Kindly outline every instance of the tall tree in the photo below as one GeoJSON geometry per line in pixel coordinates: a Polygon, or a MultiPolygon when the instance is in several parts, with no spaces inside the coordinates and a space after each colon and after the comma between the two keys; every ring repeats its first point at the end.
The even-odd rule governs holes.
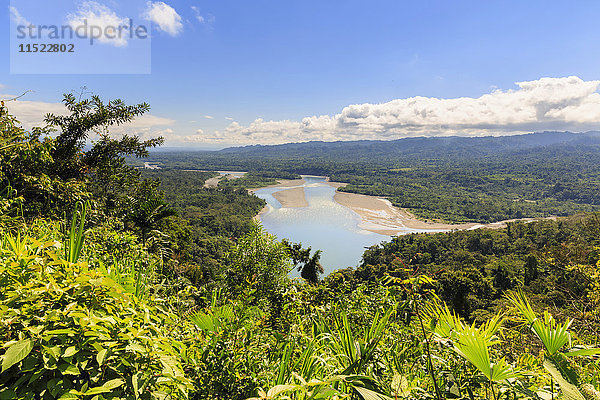
{"type": "Polygon", "coordinates": [[[320,258],[323,251],[317,250],[311,257],[311,247],[303,248],[301,243],[292,243],[285,239],[282,242],[288,250],[291,259],[297,269],[301,273],[301,277],[311,284],[317,284],[319,281],[319,275],[323,273],[324,269],[320,263],[320,258]]]}

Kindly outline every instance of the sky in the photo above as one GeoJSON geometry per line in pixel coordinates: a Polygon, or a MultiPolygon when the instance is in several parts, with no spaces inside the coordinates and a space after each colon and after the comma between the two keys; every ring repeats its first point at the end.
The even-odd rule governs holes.
{"type": "Polygon", "coordinates": [[[316,140],[394,139],[411,136],[459,135],[463,136],[508,135],[547,130],[600,130],[600,31],[597,27],[600,1],[400,1],[274,0],[270,1],[192,0],[141,1],[7,0],[0,9],[1,30],[0,57],[0,99],[8,99],[29,91],[16,101],[6,103],[26,128],[41,125],[45,112],[63,113],[62,94],[69,92],[98,95],[105,100],[119,98],[130,104],[148,102],[151,111],[131,124],[113,129],[112,134],[135,133],[145,138],[163,135],[168,147],[216,149],[234,145],[270,144],[316,140]],[[129,20],[148,28],[148,39],[97,37],[93,46],[84,46],[90,37],[75,40],[75,53],[37,54],[18,53],[17,45],[36,41],[15,39],[17,25],[63,24],[75,27],[85,20],[100,26],[116,25],[129,20]]]}

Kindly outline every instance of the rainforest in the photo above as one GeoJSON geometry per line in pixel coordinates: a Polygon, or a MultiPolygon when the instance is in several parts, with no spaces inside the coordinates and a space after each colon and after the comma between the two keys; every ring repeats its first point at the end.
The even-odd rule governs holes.
{"type": "MultiPolygon", "coordinates": [[[[349,147],[310,143],[324,154],[310,158],[297,148],[237,149],[212,154],[152,152],[164,140],[102,134],[91,144],[86,140],[94,131],[128,122],[148,112],[149,105],[64,96],[65,114],[46,114],[43,127],[24,129],[3,102],[0,112],[0,399],[530,399],[600,399],[600,225],[597,158],[600,153],[594,135],[574,136],[531,136],[537,143],[527,150],[509,143],[500,151],[493,139],[462,139],[451,155],[413,145],[414,154],[391,153],[372,157],[349,147]],[[307,173],[318,173],[345,184],[344,191],[390,197],[392,204],[411,210],[416,217],[449,223],[474,221],[484,223],[514,218],[500,227],[394,236],[365,250],[360,262],[324,275],[319,248],[269,234],[255,218],[266,203],[247,189],[263,187],[307,173]],[[219,178],[216,185],[206,185],[220,167],[250,172],[238,179],[219,178]],[[143,169],[146,162],[157,163],[162,169],[143,169]],[[553,217],[522,222],[518,218],[553,217]]],[[[447,146],[443,138],[424,147],[447,146]]],[[[377,144],[362,144],[375,152],[377,144]]]]}

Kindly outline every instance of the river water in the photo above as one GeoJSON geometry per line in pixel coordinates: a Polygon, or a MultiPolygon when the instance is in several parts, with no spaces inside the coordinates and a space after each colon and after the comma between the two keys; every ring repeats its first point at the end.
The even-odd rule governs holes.
{"type": "Polygon", "coordinates": [[[292,187],[304,187],[305,195],[309,206],[300,208],[292,208],[282,207],[281,203],[272,196],[272,193],[286,189],[281,187],[260,189],[254,193],[267,202],[268,211],[260,216],[262,224],[268,232],[275,235],[280,239],[286,238],[294,243],[301,242],[304,248],[310,246],[314,250],[318,249],[322,250],[321,263],[325,269],[325,276],[337,269],[357,266],[360,262],[365,249],[380,242],[390,240],[389,236],[373,233],[362,229],[358,226],[361,220],[358,214],[334,201],[335,188],[327,184],[324,177],[303,176],[305,184],[292,187]]]}

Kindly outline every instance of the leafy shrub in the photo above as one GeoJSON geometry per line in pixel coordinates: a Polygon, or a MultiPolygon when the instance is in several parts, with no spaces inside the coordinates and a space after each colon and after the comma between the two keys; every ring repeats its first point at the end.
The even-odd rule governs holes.
{"type": "Polygon", "coordinates": [[[192,383],[183,374],[179,353],[185,347],[169,336],[168,327],[174,325],[174,316],[162,308],[140,300],[97,269],[91,269],[86,262],[70,263],[61,258],[61,243],[51,240],[39,241],[29,237],[3,235],[0,260],[0,339],[4,345],[0,378],[0,398],[35,399],[70,398],[91,399],[133,398],[138,399],[163,398],[170,394],[178,398],[185,398],[192,383]]]}

